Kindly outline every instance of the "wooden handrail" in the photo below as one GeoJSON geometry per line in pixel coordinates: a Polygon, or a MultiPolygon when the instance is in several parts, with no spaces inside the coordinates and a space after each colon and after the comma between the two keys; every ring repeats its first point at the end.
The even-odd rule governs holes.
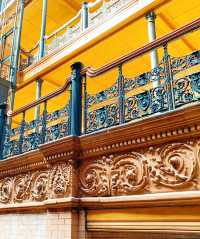
{"type": "MultiPolygon", "coordinates": [[[[153,41],[138,49],[133,51],[130,53],[123,56],[118,59],[106,64],[101,67],[97,69],[93,69],[92,67],[86,67],[81,71],[82,75],[88,74],[86,75],[90,77],[95,77],[100,75],[124,63],[134,59],[141,55],[142,55],[154,49],[164,45],[168,43],[170,41],[172,41],[186,34],[199,28],[200,26],[200,18],[199,18],[168,34],[153,41]]],[[[17,110],[13,112],[8,114],[8,116],[16,116],[16,115],[24,112],[29,109],[38,105],[48,100],[57,96],[62,93],[68,88],[71,83],[70,77],[68,77],[66,82],[65,82],[64,86],[53,92],[43,97],[38,100],[36,100],[29,104],[20,108],[17,110]]]]}
{"type": "Polygon", "coordinates": [[[36,100],[32,102],[31,103],[26,105],[11,113],[8,112],[8,116],[11,117],[15,116],[28,110],[36,106],[49,100],[50,99],[51,99],[59,95],[65,91],[71,84],[71,79],[72,78],[68,77],[64,85],[57,90],[43,97],[42,97],[38,100],[36,100]]]}
{"type": "Polygon", "coordinates": [[[200,18],[197,18],[197,19],[188,24],[184,25],[183,27],[179,28],[176,30],[167,34],[166,35],[155,40],[150,43],[147,44],[142,47],[127,54],[109,63],[104,65],[97,69],[91,68],[93,67],[88,67],[84,70],[89,77],[95,77],[100,75],[124,63],[134,59],[141,55],[143,55],[148,52],[154,49],[164,45],[171,41],[172,41],[186,34],[199,28],[200,28],[200,18]]]}

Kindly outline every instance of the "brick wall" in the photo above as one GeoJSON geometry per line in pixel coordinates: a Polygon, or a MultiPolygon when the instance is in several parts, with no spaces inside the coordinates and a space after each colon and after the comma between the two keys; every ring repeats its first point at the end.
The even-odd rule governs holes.
{"type": "Polygon", "coordinates": [[[70,211],[59,211],[56,210],[52,211],[36,213],[27,213],[5,214],[0,214],[0,229],[1,227],[0,235],[0,239],[68,239],[77,238],[77,225],[76,215],[70,211]],[[71,222],[74,221],[74,223],[71,222]]]}

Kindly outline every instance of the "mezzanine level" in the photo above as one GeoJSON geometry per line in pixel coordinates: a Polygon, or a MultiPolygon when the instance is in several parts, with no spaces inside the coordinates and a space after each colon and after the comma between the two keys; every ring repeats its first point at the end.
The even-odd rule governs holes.
{"type": "MultiPolygon", "coordinates": [[[[4,128],[4,132],[1,143],[2,145],[2,158],[6,158],[33,150],[37,149],[39,145],[53,141],[70,135],[74,135],[78,136],[97,132],[97,131],[134,121],[155,115],[170,112],[189,104],[193,104],[199,100],[199,72],[200,54],[198,50],[185,56],[174,57],[167,51],[171,44],[176,45],[177,40],[187,34],[198,34],[198,29],[200,22],[199,18],[193,22],[184,26],[176,31],[156,40],[129,54],[96,70],[89,67],[82,68],[82,63],[75,63],[72,67],[72,76],[68,78],[64,86],[58,90],[10,114],[12,118],[21,116],[21,122],[19,127],[12,129],[10,123],[4,128]],[[130,62],[156,48],[161,49],[163,45],[163,55],[162,60],[157,67],[147,72],[143,72],[139,76],[127,77],[123,72],[123,68],[130,62]],[[92,82],[91,79],[112,71],[114,68],[116,76],[116,81],[111,87],[93,95],[88,94],[87,89],[92,82]],[[66,95],[66,103],[64,107],[48,114],[48,102],[53,100],[63,94],[66,95]],[[43,110],[35,120],[26,120],[26,116],[36,107],[38,111],[43,110]]],[[[5,113],[5,108],[2,112],[2,118],[5,113]]]]}

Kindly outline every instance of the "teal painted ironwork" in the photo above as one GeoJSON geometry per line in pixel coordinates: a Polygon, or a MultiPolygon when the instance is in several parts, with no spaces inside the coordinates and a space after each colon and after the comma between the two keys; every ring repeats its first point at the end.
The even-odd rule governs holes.
{"type": "Polygon", "coordinates": [[[7,105],[5,104],[1,104],[0,107],[0,161],[3,157],[3,146],[5,138],[6,124],[6,109],[7,105]]]}
{"type": "Polygon", "coordinates": [[[25,112],[23,112],[23,115],[20,128],[19,142],[18,146],[19,154],[23,153],[23,149],[24,135],[26,123],[25,118],[25,112]]]}
{"type": "Polygon", "coordinates": [[[175,108],[174,96],[173,81],[173,76],[171,68],[171,61],[169,53],[168,54],[167,44],[163,46],[164,50],[164,55],[163,60],[164,62],[165,74],[167,86],[168,102],[169,106],[169,110],[174,110],[175,108]]]}
{"type": "Polygon", "coordinates": [[[119,109],[119,123],[121,124],[125,122],[124,113],[125,113],[124,110],[124,106],[125,106],[124,102],[125,98],[124,87],[124,78],[122,72],[122,65],[119,65],[118,70],[119,74],[118,79],[118,93],[119,109]]]}
{"type": "Polygon", "coordinates": [[[47,103],[45,100],[44,104],[44,108],[42,118],[42,123],[41,138],[40,142],[41,144],[45,143],[46,134],[47,130],[47,125],[46,127],[47,123],[47,113],[48,115],[47,107],[47,103]]]}
{"type": "Polygon", "coordinates": [[[82,63],[78,62],[76,62],[71,66],[72,72],[71,81],[72,86],[71,113],[71,135],[76,136],[77,136],[81,135],[81,131],[82,113],[82,78],[81,71],[83,66],[82,63]]]}
{"type": "Polygon", "coordinates": [[[35,149],[41,144],[59,139],[71,134],[77,136],[81,135],[82,123],[83,122],[83,134],[91,133],[128,122],[144,118],[157,113],[168,112],[190,103],[196,102],[200,100],[200,72],[196,72],[180,77],[178,73],[183,72],[191,68],[200,64],[200,51],[193,52],[185,56],[177,57],[169,57],[168,52],[164,48],[165,52],[164,57],[158,67],[134,77],[129,78],[122,74],[122,65],[118,66],[119,75],[117,80],[111,87],[104,90],[93,95],[88,94],[87,89],[88,82],[86,82],[86,75],[81,76],[82,64],[78,62],[72,65],[72,70],[70,94],[70,102],[63,108],[51,113],[47,113],[47,102],[44,102],[44,109],[42,117],[31,122],[25,122],[25,113],[20,127],[13,129],[7,128],[4,144],[3,158],[6,158],[35,149]],[[159,87],[152,87],[154,81],[160,81],[159,87]],[[82,98],[82,83],[83,81],[84,97],[82,98]],[[82,118],[82,107],[84,110],[83,115],[84,121],[82,118]],[[83,105],[82,104],[83,98],[85,98],[83,105]]]}
{"type": "Polygon", "coordinates": [[[13,51],[13,55],[11,58],[11,68],[10,72],[11,90],[10,105],[10,109],[13,110],[14,104],[15,93],[16,83],[17,73],[19,62],[20,45],[21,39],[22,26],[24,13],[24,0],[21,0],[20,2],[19,15],[18,23],[16,25],[14,41],[13,48],[12,53],[13,51]]]}
{"type": "Polygon", "coordinates": [[[83,81],[84,99],[84,134],[88,133],[87,132],[87,121],[88,123],[87,119],[88,109],[87,94],[87,80],[86,73],[83,77],[84,80],[83,81]]]}

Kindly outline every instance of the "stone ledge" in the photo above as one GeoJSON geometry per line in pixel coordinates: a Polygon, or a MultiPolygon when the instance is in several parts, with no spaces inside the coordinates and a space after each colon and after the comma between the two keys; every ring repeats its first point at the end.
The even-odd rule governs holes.
{"type": "Polygon", "coordinates": [[[161,207],[166,206],[170,207],[199,205],[200,201],[200,191],[187,191],[183,192],[161,193],[138,195],[125,196],[107,197],[84,197],[80,198],[76,197],[72,197],[52,199],[45,200],[41,202],[30,202],[13,204],[1,205],[0,208],[0,213],[7,211],[11,212],[22,211],[31,211],[46,210],[52,208],[57,208],[55,209],[64,208],[72,208],[100,209],[116,208],[118,209],[134,207],[161,207]]]}

